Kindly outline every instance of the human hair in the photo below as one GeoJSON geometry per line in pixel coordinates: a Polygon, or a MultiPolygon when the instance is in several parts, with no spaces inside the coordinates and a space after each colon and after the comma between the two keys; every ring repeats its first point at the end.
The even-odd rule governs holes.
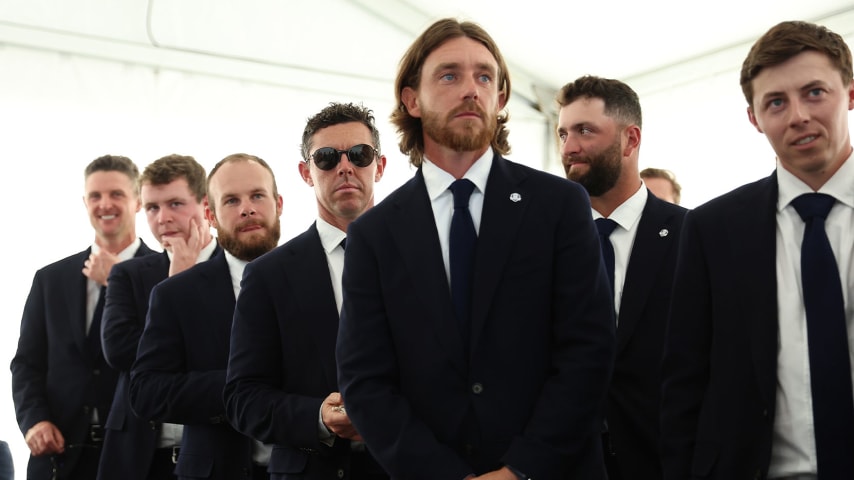
{"type": "Polygon", "coordinates": [[[681,186],[677,181],[675,175],[671,170],[650,167],[643,169],[640,173],[641,179],[654,178],[667,180],[671,184],[673,192],[674,203],[679,204],[681,200],[681,186]]]}
{"type": "Polygon", "coordinates": [[[637,93],[626,84],[618,80],[585,75],[563,86],[556,99],[560,107],[566,106],[581,98],[598,98],[603,100],[605,114],[625,125],[634,124],[642,128],[642,111],[637,93]]]}
{"type": "MultiPolygon", "coordinates": [[[[482,43],[493,56],[498,64],[497,85],[499,92],[504,94],[505,101],[510,100],[511,86],[508,68],[502,55],[495,42],[483,28],[473,22],[461,21],[451,18],[446,18],[437,21],[425,30],[406,51],[399,64],[395,85],[396,107],[391,116],[391,123],[395,126],[400,137],[399,146],[402,153],[409,156],[412,165],[419,167],[422,163],[424,151],[424,141],[421,119],[410,115],[402,101],[402,92],[407,87],[418,90],[423,65],[427,57],[436,49],[449,40],[462,37],[466,37],[482,43]]],[[[493,150],[500,154],[506,154],[511,151],[508,139],[509,132],[506,125],[510,117],[505,111],[497,116],[497,125],[491,143],[493,150]]]]}
{"type": "Polygon", "coordinates": [[[823,26],[803,21],[784,21],[774,26],[754,43],[743,63],[740,76],[740,84],[748,104],[752,109],[754,92],[752,82],[764,68],[778,65],[805,51],[815,51],[825,54],[840,74],[844,85],[848,86],[854,77],[852,70],[852,53],[842,37],[823,26]]]}
{"type": "Polygon", "coordinates": [[[340,103],[332,102],[316,114],[307,119],[302,137],[301,148],[301,155],[304,160],[308,162],[310,153],[313,148],[313,136],[320,130],[332,126],[345,123],[356,122],[363,124],[368,128],[371,134],[374,148],[379,156],[381,149],[379,132],[376,126],[372,110],[360,105],[356,105],[352,103],[340,103]]]}
{"type": "Polygon", "coordinates": [[[88,179],[91,174],[100,171],[108,172],[109,171],[115,171],[125,174],[131,181],[133,193],[138,196],[139,194],[140,176],[138,168],[134,162],[127,157],[115,155],[103,155],[90,162],[86,167],[84,171],[84,180],[88,179]]]}
{"type": "Polygon", "coordinates": [[[190,190],[198,202],[202,201],[206,194],[206,173],[204,168],[191,156],[171,154],[154,161],[145,168],[140,178],[140,184],[165,185],[184,177],[190,190]]]}
{"type": "MultiPolygon", "coordinates": [[[[255,162],[270,172],[272,183],[272,195],[276,198],[279,196],[274,172],[267,162],[259,157],[253,155],[242,153],[236,153],[227,156],[221,160],[213,167],[208,175],[206,185],[209,190],[211,180],[222,166],[230,163],[243,162],[255,162]]],[[[215,202],[209,199],[208,205],[211,210],[215,212],[215,202]]]]}

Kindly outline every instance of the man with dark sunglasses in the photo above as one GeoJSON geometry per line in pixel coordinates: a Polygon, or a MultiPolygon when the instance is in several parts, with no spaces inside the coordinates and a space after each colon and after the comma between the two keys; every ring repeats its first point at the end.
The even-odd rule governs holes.
{"type": "Polygon", "coordinates": [[[386,160],[380,153],[379,135],[371,110],[352,104],[332,103],[307,121],[302,140],[302,158],[299,170],[304,181],[315,190],[319,218],[307,231],[247,266],[235,311],[225,396],[228,417],[238,430],[261,441],[275,445],[269,464],[270,480],[295,477],[318,480],[349,479],[382,480],[389,478],[365,449],[358,432],[353,428],[338,392],[334,351],[342,298],[341,284],[346,233],[350,223],[374,204],[373,186],[382,176],[386,160]]]}

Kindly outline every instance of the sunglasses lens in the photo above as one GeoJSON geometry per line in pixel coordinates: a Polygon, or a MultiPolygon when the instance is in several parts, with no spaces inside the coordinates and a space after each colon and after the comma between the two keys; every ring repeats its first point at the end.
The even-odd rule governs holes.
{"type": "Polygon", "coordinates": [[[338,163],[341,154],[335,149],[330,147],[324,147],[315,151],[313,155],[314,162],[317,167],[322,170],[329,170],[335,167],[338,163]]]}
{"type": "Polygon", "coordinates": [[[375,151],[371,146],[364,144],[353,146],[349,151],[348,156],[351,162],[355,165],[362,168],[366,167],[371,164],[375,156],[375,151]]]}
{"type": "Polygon", "coordinates": [[[374,148],[366,144],[361,144],[353,147],[346,151],[337,150],[331,147],[322,147],[315,151],[312,157],[316,166],[322,170],[330,170],[334,168],[338,165],[342,154],[346,153],[351,163],[362,168],[369,166],[373,161],[376,155],[374,148]]]}

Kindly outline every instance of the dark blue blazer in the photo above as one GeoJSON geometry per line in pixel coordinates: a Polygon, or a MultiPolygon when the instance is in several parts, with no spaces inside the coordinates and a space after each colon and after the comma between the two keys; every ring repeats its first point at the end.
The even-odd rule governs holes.
{"type": "Polygon", "coordinates": [[[685,218],[675,276],[672,307],[664,356],[661,422],[661,448],[665,479],[707,478],[712,479],[765,478],[769,466],[776,399],[778,336],[776,262],[776,225],[777,181],[776,174],[737,189],[690,211],[685,218]]]}
{"type": "Polygon", "coordinates": [[[331,448],[318,440],[319,407],[327,395],[338,390],[335,359],[335,346],[339,318],[326,256],[316,226],[312,225],[308,230],[247,266],[235,312],[228,372],[225,394],[228,416],[237,429],[254,438],[274,445],[269,470],[272,479],[298,477],[308,479],[352,478],[350,470],[350,442],[337,437],[331,448]],[[343,477],[336,476],[339,470],[345,473],[343,477]]]}
{"type": "Polygon", "coordinates": [[[347,411],[372,452],[394,479],[454,479],[499,468],[505,463],[536,479],[603,478],[600,430],[615,348],[613,306],[587,195],[580,186],[565,179],[513,163],[496,155],[488,178],[477,245],[473,291],[471,342],[465,347],[455,317],[433,214],[421,172],[350,225],[344,273],[344,303],[337,344],[339,380],[347,411]]]}
{"type": "MultiPolygon", "coordinates": [[[[108,415],[116,385],[118,372],[106,364],[98,342],[94,350],[87,345],[86,320],[87,277],[81,271],[92,250],[90,248],[42,268],[36,272],[24,309],[17,351],[11,363],[13,400],[20,429],[24,434],[39,421],[49,420],[57,426],[65,438],[66,450],[59,458],[60,476],[73,470],[82,449],[68,446],[84,444],[88,432],[93,407],[97,408],[102,421],[108,415]]],[[[30,457],[28,465],[28,478],[51,478],[51,456],[30,457]]],[[[135,253],[137,257],[155,253],[142,243],[135,253]]]]}
{"type": "MultiPolygon", "coordinates": [[[[105,425],[105,437],[99,469],[99,480],[109,480],[120,478],[127,480],[144,480],[147,476],[159,438],[161,423],[138,418],[131,409],[129,396],[130,370],[136,357],[139,342],[148,310],[150,293],[155,285],[168,277],[170,262],[168,255],[165,251],[159,254],[130,260],[114,267],[111,272],[102,322],[102,345],[106,361],[120,373],[113,403],[105,425]]],[[[221,248],[217,245],[211,257],[220,252],[221,248]]]]}
{"type": "Polygon", "coordinates": [[[221,252],[211,259],[163,281],[152,290],[147,321],[141,337],[137,357],[131,371],[130,398],[133,411],[144,420],[184,424],[183,443],[174,474],[181,478],[205,478],[227,480],[250,478],[252,465],[252,445],[250,439],[234,430],[226,420],[222,393],[225,381],[230,335],[235,298],[225,254],[221,252]]]}
{"type": "Polygon", "coordinates": [[[659,199],[649,192],[637,229],[632,247],[624,281],[617,333],[617,355],[611,385],[609,389],[606,415],[610,436],[622,478],[635,478],[647,480],[662,479],[662,474],[658,449],[661,376],[661,362],[680,232],[686,209],[659,199]]]}

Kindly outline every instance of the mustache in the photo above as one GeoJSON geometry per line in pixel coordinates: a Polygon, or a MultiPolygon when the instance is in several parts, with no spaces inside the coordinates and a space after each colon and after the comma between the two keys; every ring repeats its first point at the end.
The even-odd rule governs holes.
{"type": "Polygon", "coordinates": [[[450,112],[449,116],[452,117],[464,112],[472,112],[476,113],[479,117],[485,117],[485,111],[473,100],[465,100],[464,103],[450,112]]]}

